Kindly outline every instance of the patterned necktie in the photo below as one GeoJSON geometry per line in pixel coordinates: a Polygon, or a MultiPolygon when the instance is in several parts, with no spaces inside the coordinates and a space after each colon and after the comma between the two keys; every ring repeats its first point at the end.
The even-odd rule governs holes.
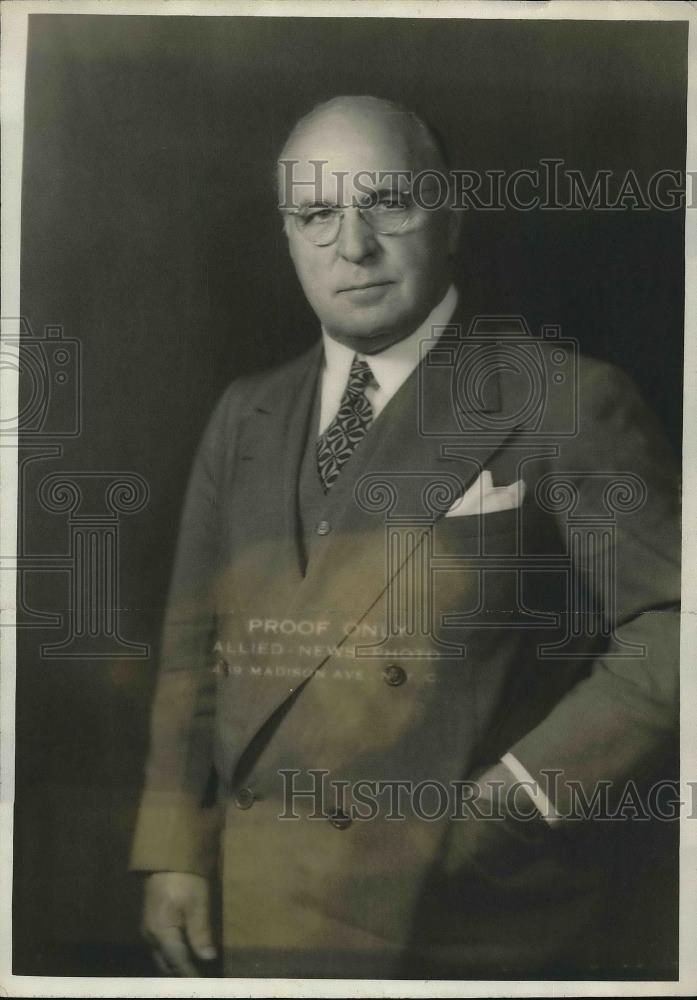
{"type": "Polygon", "coordinates": [[[319,472],[325,494],[334,485],[342,468],[366,433],[373,419],[372,407],[365,395],[365,389],[374,379],[368,363],[354,356],[346,389],[343,394],[338,412],[327,428],[319,437],[317,443],[317,458],[319,472]]]}

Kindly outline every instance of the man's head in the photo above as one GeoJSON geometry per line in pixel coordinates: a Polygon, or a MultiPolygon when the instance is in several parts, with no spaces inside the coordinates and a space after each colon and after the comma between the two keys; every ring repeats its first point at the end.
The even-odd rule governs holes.
{"type": "MultiPolygon", "coordinates": [[[[413,205],[409,197],[413,177],[423,171],[447,172],[435,137],[418,117],[390,102],[371,97],[338,97],[315,108],[297,123],[279,156],[279,201],[283,209],[290,252],[302,287],[311,305],[330,335],[357,350],[373,354],[413,333],[447,290],[458,233],[457,216],[447,206],[431,210],[413,205]],[[378,210],[359,211],[373,204],[378,210]]],[[[422,204],[431,203],[424,182],[422,204]]]]}

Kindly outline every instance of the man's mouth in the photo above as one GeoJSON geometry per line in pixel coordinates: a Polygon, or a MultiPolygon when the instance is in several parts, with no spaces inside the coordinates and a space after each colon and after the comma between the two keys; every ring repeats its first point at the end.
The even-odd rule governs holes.
{"type": "Polygon", "coordinates": [[[371,289],[383,287],[393,283],[390,281],[381,281],[379,282],[369,282],[351,285],[340,288],[337,293],[352,292],[359,292],[371,289]]]}

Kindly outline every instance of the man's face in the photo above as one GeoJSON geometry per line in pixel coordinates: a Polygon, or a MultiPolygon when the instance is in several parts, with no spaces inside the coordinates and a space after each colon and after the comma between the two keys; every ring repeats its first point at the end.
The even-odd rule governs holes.
{"type": "MultiPolygon", "coordinates": [[[[337,238],[329,245],[314,245],[299,231],[292,216],[285,218],[290,253],[305,295],[328,333],[338,340],[367,353],[378,351],[412,333],[440,300],[450,282],[450,257],[454,251],[457,234],[453,214],[446,208],[435,211],[416,208],[413,221],[400,233],[382,234],[375,231],[353,206],[343,213],[337,238]]],[[[381,172],[414,171],[438,165],[423,161],[423,150],[409,142],[402,119],[386,112],[348,106],[322,113],[304,125],[283,150],[282,160],[298,162],[279,171],[280,197],[304,212],[319,202],[328,206],[366,204],[368,187],[379,199],[388,199],[411,187],[407,180],[379,179],[381,172]],[[320,174],[311,161],[325,161],[320,174]],[[293,179],[292,191],[287,182],[293,179]]]]}

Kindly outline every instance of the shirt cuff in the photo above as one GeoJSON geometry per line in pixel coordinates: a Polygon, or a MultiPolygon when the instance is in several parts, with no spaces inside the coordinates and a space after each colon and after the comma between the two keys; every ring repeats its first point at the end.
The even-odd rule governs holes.
{"type": "Polygon", "coordinates": [[[521,785],[535,805],[547,824],[551,826],[556,825],[562,820],[550,800],[533,777],[514,755],[506,752],[501,758],[501,762],[511,773],[521,785]]]}

